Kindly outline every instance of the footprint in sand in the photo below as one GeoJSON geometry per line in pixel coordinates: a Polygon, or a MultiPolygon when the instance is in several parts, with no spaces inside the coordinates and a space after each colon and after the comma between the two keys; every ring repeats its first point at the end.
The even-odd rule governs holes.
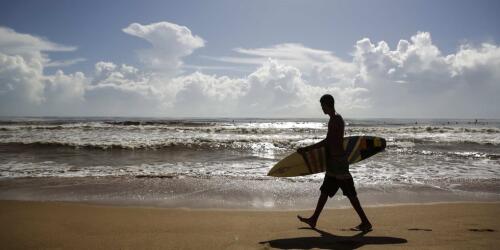
{"type": "Polygon", "coordinates": [[[468,229],[468,231],[477,232],[495,232],[495,230],[491,229],[482,229],[475,228],[471,229],[468,229]]]}
{"type": "Polygon", "coordinates": [[[432,229],[418,228],[411,228],[407,230],[411,231],[432,231],[432,229]]]}

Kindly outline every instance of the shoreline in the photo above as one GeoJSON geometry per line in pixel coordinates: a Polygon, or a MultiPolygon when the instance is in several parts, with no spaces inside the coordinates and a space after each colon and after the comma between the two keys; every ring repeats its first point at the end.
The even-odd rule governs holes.
{"type": "MultiPolygon", "coordinates": [[[[0,200],[0,204],[4,203],[32,203],[49,204],[72,205],[79,205],[95,207],[123,208],[136,209],[178,210],[183,211],[196,211],[225,212],[282,212],[286,213],[299,212],[314,212],[314,206],[307,208],[226,208],[194,207],[174,207],[156,206],[136,204],[124,204],[108,203],[104,202],[102,203],[90,201],[69,201],[47,200],[0,200]]],[[[421,206],[423,207],[428,206],[451,205],[499,205],[500,208],[500,201],[437,201],[439,202],[411,203],[392,203],[394,204],[365,205],[361,204],[364,209],[393,208],[411,206],[421,206]]],[[[350,204],[346,206],[325,206],[324,211],[329,210],[346,210],[353,209],[350,204]]]]}
{"type": "Polygon", "coordinates": [[[1,200],[0,205],[0,222],[3,226],[0,232],[1,247],[8,249],[16,248],[113,249],[122,248],[142,249],[146,248],[177,249],[285,249],[293,248],[304,249],[316,248],[325,249],[352,249],[363,247],[378,249],[396,248],[415,249],[427,248],[438,249],[495,249],[500,243],[500,222],[497,218],[500,207],[500,203],[484,203],[480,202],[407,205],[376,207],[366,207],[365,211],[374,225],[374,230],[367,233],[353,232],[348,229],[360,223],[353,209],[325,209],[320,218],[316,230],[310,229],[296,219],[297,213],[307,217],[313,211],[258,211],[130,207],[61,202],[7,201],[1,200]]]}
{"type": "MultiPolygon", "coordinates": [[[[307,182],[280,180],[260,180],[225,178],[178,178],[174,177],[164,178],[104,177],[76,177],[74,178],[21,178],[0,180],[0,200],[76,202],[120,206],[157,207],[169,208],[218,209],[269,210],[302,210],[314,208],[320,193],[319,189],[321,182],[307,182]]],[[[477,202],[495,203],[500,202],[500,194],[481,191],[460,191],[436,189],[425,186],[397,186],[377,187],[361,185],[356,185],[359,199],[364,207],[392,206],[399,205],[477,202]]],[[[350,204],[339,189],[336,196],[328,201],[327,208],[349,208],[350,204]]]]}

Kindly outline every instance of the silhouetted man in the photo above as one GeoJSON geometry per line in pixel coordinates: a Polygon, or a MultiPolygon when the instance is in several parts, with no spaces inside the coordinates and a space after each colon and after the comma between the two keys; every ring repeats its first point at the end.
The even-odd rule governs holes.
{"type": "Polygon", "coordinates": [[[316,148],[325,147],[326,153],[326,159],[327,167],[324,181],[320,189],[321,193],[314,214],[309,218],[304,218],[298,215],[299,220],[314,228],[327,200],[335,195],[339,188],[342,189],[343,194],[348,197],[353,207],[361,219],[361,224],[353,228],[362,231],[370,231],[372,226],[365,214],[359,202],[352,177],[349,171],[349,165],[346,153],[343,148],[344,127],[345,127],[343,118],[335,110],[334,103],[334,99],[331,95],[327,94],[321,97],[320,102],[324,113],[330,116],[327,135],[325,139],[313,145],[298,149],[297,152],[302,154],[311,149],[316,148]]]}

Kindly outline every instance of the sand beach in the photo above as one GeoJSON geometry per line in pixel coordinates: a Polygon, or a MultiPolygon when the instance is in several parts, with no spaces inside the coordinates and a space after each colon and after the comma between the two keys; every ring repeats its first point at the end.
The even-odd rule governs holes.
{"type": "Polygon", "coordinates": [[[305,226],[296,219],[296,214],[309,215],[311,210],[285,211],[271,211],[195,209],[181,209],[95,205],[82,203],[58,202],[0,201],[0,222],[2,226],[0,237],[2,249],[356,249],[360,248],[365,249],[495,249],[500,243],[499,203],[452,203],[367,207],[366,211],[374,225],[374,230],[367,233],[349,231],[359,222],[353,209],[329,209],[325,210],[315,230],[305,226]]]}

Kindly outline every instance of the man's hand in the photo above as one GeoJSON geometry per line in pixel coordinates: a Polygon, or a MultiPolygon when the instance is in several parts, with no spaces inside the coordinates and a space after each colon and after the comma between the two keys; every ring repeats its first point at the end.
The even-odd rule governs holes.
{"type": "Polygon", "coordinates": [[[307,150],[305,147],[299,147],[297,150],[298,153],[303,155],[307,150]]]}

